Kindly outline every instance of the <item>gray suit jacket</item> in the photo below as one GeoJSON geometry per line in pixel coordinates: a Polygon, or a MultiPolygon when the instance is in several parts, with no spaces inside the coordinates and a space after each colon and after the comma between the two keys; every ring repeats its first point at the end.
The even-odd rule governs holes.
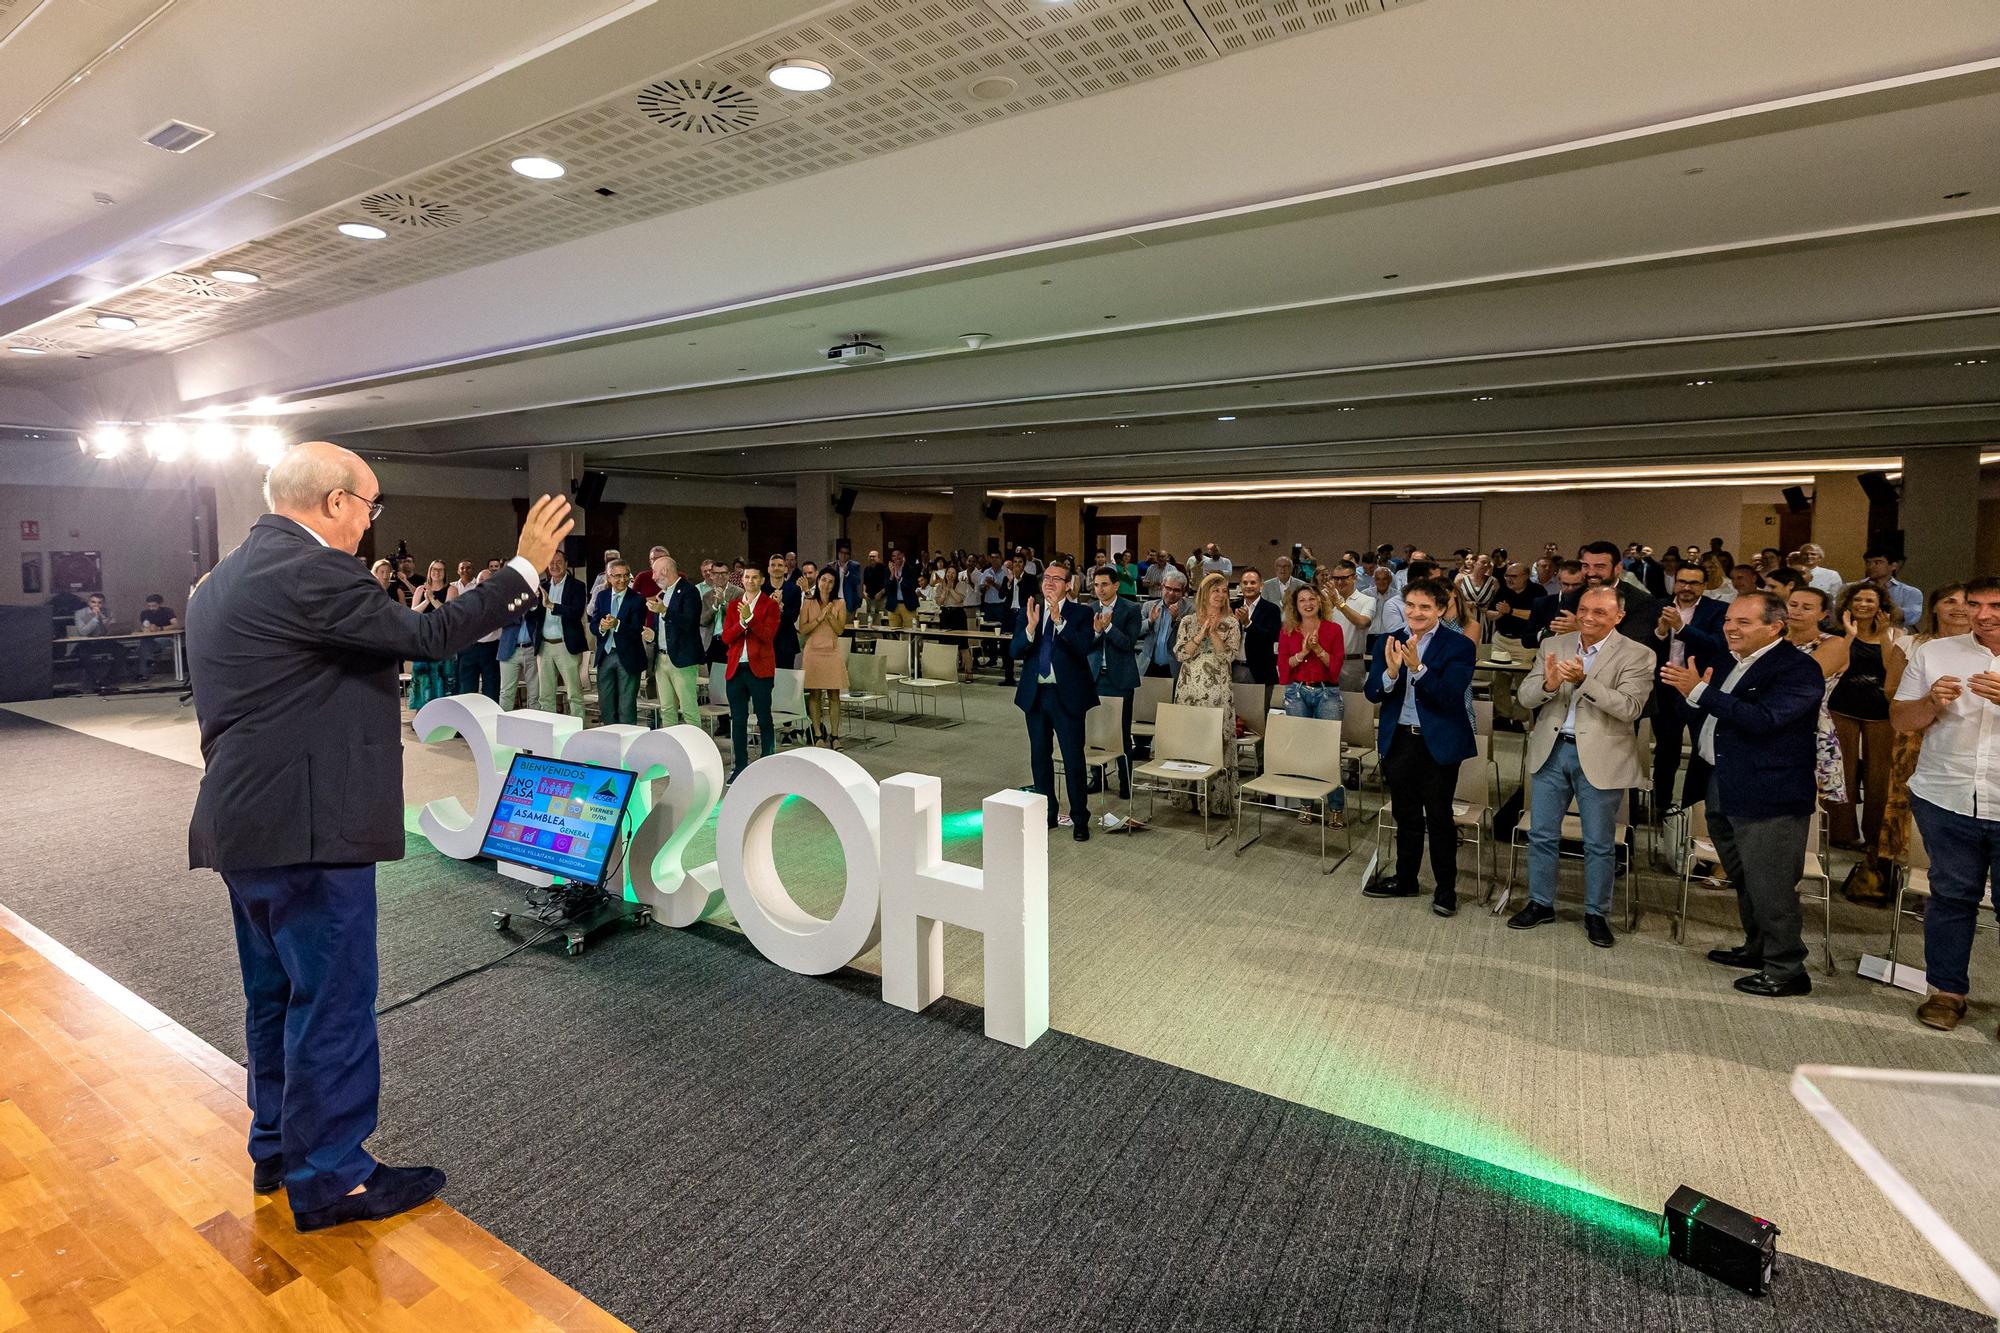
{"type": "MultiPolygon", "coordinates": [[[[1594,663],[1581,685],[1563,684],[1552,694],[1545,690],[1541,669],[1530,670],[1516,692],[1521,705],[1538,711],[1528,742],[1528,772],[1537,772],[1555,748],[1573,694],[1577,699],[1576,742],[1585,778],[1597,790],[1644,787],[1651,781],[1642,763],[1634,725],[1652,694],[1656,658],[1644,645],[1614,632],[1599,643],[1594,663]]],[[[1559,661],[1579,655],[1579,634],[1573,631],[1546,639],[1537,650],[1537,664],[1552,652],[1559,661]]]]}

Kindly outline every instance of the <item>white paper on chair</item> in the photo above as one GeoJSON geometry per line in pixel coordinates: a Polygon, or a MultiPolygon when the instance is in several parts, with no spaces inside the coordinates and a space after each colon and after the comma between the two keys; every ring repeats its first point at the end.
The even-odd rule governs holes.
{"type": "Polygon", "coordinates": [[[1164,760],[1159,766],[1164,772],[1196,774],[1203,772],[1208,766],[1203,764],[1186,761],[1164,760]]]}
{"type": "Polygon", "coordinates": [[[1455,816],[1461,817],[1467,814],[1471,808],[1469,801],[1453,800],[1453,811],[1455,816]]]}

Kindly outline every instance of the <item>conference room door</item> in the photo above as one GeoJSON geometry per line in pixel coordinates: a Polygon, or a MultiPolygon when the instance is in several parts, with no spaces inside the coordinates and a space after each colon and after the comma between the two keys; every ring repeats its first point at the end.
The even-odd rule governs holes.
{"type": "Polygon", "coordinates": [[[1477,499],[1461,501],[1395,501],[1375,502],[1370,505],[1370,543],[1378,547],[1385,542],[1393,545],[1398,556],[1412,544],[1449,566],[1451,552],[1459,547],[1482,550],[1481,531],[1482,504],[1477,499]]]}

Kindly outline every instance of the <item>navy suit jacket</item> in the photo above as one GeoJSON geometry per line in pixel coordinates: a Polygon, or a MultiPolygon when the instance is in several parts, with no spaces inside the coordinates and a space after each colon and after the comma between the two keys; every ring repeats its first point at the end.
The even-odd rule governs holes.
{"type": "Polygon", "coordinates": [[[666,656],[673,667],[697,666],[704,660],[705,652],[701,639],[703,619],[701,606],[702,596],[700,586],[683,576],[661,594],[665,607],[664,613],[648,613],[648,622],[655,630],[655,648],[666,656]]]}
{"type": "Polygon", "coordinates": [[[839,576],[842,596],[850,616],[857,609],[863,596],[863,568],[859,562],[850,559],[846,563],[834,566],[839,576]]]}
{"type": "Polygon", "coordinates": [[[1101,694],[1126,694],[1136,691],[1139,678],[1135,652],[1142,629],[1138,602],[1120,597],[1110,609],[1111,621],[1102,635],[1094,632],[1094,619],[1101,607],[1093,600],[1083,604],[1093,622],[1093,632],[1090,662],[1092,678],[1101,694]]]}
{"type": "MultiPolygon", "coordinates": [[[[1476,648],[1469,637],[1439,625],[1424,649],[1422,678],[1414,684],[1418,721],[1428,751],[1438,763],[1459,763],[1477,754],[1467,696],[1475,667],[1476,648]]],[[[1375,637],[1364,691],[1367,698],[1378,705],[1378,751],[1386,758],[1409,690],[1412,672],[1406,667],[1397,673],[1391,686],[1384,688],[1384,646],[1389,637],[1407,643],[1410,637],[1406,628],[1375,637]]]]}
{"type": "Polygon", "coordinates": [[[1716,720],[1714,778],[1719,789],[1720,815],[1749,819],[1810,815],[1817,798],[1816,772],[1818,716],[1825,693],[1825,677],[1814,658],[1781,640],[1751,667],[1732,693],[1724,694],[1721,687],[1737,663],[1727,650],[1706,660],[1694,658],[1695,666],[1715,672],[1698,699],[1687,704],[1696,736],[1711,716],[1716,720]]]}
{"type": "MultiPolygon", "coordinates": [[[[1653,639],[1656,656],[1662,663],[1668,659],[1672,642],[1676,637],[1683,644],[1686,656],[1718,665],[1718,679],[1722,679],[1733,666],[1733,659],[1728,652],[1722,629],[1728,608],[1726,604],[1716,599],[1704,596],[1697,605],[1695,613],[1688,625],[1667,640],[1653,639]]],[[[1656,624],[1659,618],[1672,604],[1670,600],[1659,603],[1652,613],[1651,620],[1656,624]]]]}
{"type": "Polygon", "coordinates": [[[397,670],[399,660],[445,661],[524,610],[535,596],[531,585],[509,566],[431,613],[415,613],[384,594],[360,560],[326,546],[289,518],[268,513],[257,520],[242,544],[216,564],[191,595],[185,621],[194,703],[205,767],[188,832],[190,867],[231,871],[309,863],[330,864],[392,861],[404,855],[403,756],[397,670]]]}
{"type": "MultiPolygon", "coordinates": [[[[1063,603],[1063,623],[1052,649],[1051,661],[1059,710],[1080,719],[1100,701],[1093,679],[1090,654],[1094,636],[1093,617],[1085,606],[1071,600],[1063,603]]],[[[1045,608],[1036,640],[1027,638],[1025,611],[1018,616],[1010,655],[1024,664],[1017,684],[1016,703],[1025,711],[1032,711],[1039,686],[1036,660],[1041,646],[1041,636],[1048,631],[1049,623],[1045,608]]]]}
{"type": "Polygon", "coordinates": [[[1260,684],[1277,684],[1276,645],[1283,626],[1283,613],[1277,604],[1259,596],[1252,607],[1248,625],[1243,628],[1245,659],[1254,682],[1260,684]]]}
{"type": "Polygon", "coordinates": [[[597,643],[594,660],[601,666],[608,651],[615,652],[621,667],[632,676],[638,676],[647,666],[648,650],[642,636],[647,618],[643,597],[628,587],[618,624],[608,640],[600,633],[598,627],[604,617],[611,614],[612,591],[609,587],[600,590],[592,604],[587,626],[597,643]]]}
{"type": "MultiPolygon", "coordinates": [[[[573,575],[566,575],[562,585],[561,600],[556,606],[566,650],[580,656],[589,650],[589,643],[584,624],[588,600],[588,590],[582,581],[573,575]]],[[[549,585],[545,575],[540,603],[528,613],[527,622],[538,645],[542,639],[548,607],[547,594],[549,585]]]]}

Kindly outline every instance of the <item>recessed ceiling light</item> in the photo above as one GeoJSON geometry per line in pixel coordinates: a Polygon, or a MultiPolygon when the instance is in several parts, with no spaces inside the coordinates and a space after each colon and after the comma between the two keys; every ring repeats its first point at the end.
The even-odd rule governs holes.
{"type": "Polygon", "coordinates": [[[1494,400],[1494,395],[1477,395],[1471,400],[1475,402],[1486,402],[1494,400]]]}
{"type": "Polygon", "coordinates": [[[138,323],[135,319],[128,316],[114,314],[101,314],[96,316],[94,322],[97,327],[102,329],[119,331],[135,329],[138,323]]]}
{"type": "Polygon", "coordinates": [[[186,447],[186,433],[179,425],[172,423],[159,423],[148,427],[143,440],[146,452],[162,462],[171,462],[180,458],[186,447]]]}
{"type": "Polygon", "coordinates": [[[1954,362],[1953,365],[1958,367],[1973,366],[1988,364],[1987,358],[1973,358],[1954,362]]]}
{"type": "Polygon", "coordinates": [[[17,354],[37,356],[46,355],[46,349],[17,345],[13,345],[8,349],[17,354]]]}
{"type": "Polygon", "coordinates": [[[1688,387],[1702,387],[1711,385],[1715,382],[1711,379],[1698,379],[1686,382],[1688,387]]]}
{"type": "Polygon", "coordinates": [[[226,268],[210,270],[210,276],[219,281],[242,285],[255,284],[261,280],[260,275],[246,270],[226,268]]]}
{"type": "Polygon", "coordinates": [[[1233,415],[1224,415],[1216,417],[1216,420],[1224,422],[1235,421],[1237,418],[1233,415]]]}
{"type": "Polygon", "coordinates": [[[352,222],[345,222],[338,225],[337,229],[340,234],[356,239],[377,240],[386,238],[387,231],[371,224],[352,222]]]}
{"type": "Polygon", "coordinates": [[[92,432],[90,439],[90,451],[100,459],[112,458],[122,453],[129,443],[129,434],[123,427],[101,426],[92,432]]]}
{"type": "Polygon", "coordinates": [[[513,171],[529,178],[540,180],[552,180],[566,175],[566,169],[558,163],[548,158],[536,156],[528,156],[515,159],[510,164],[513,171]]]}
{"type": "Polygon", "coordinates": [[[1357,410],[1354,406],[1341,406],[1337,409],[1342,412],[1349,412],[1357,410]]]}
{"type": "Polygon", "coordinates": [[[830,87],[833,82],[832,72],[825,66],[813,61],[801,59],[785,59],[768,68],[767,77],[772,84],[785,90],[799,92],[816,92],[830,87]]]}

